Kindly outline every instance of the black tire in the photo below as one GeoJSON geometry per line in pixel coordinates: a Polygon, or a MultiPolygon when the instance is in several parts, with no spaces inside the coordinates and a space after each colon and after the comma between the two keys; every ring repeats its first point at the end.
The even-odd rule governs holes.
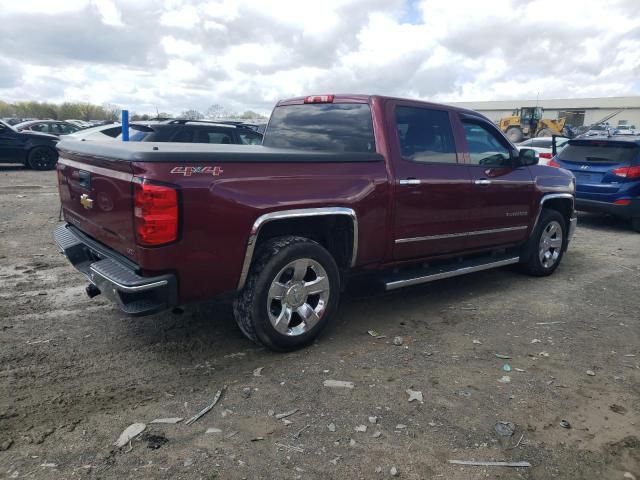
{"type": "Polygon", "coordinates": [[[57,152],[53,149],[49,147],[39,146],[40,147],[35,147],[29,151],[27,162],[29,167],[34,170],[50,170],[55,168],[58,158],[57,152]]]}
{"type": "Polygon", "coordinates": [[[521,257],[521,266],[523,271],[533,276],[547,276],[552,274],[558,267],[567,248],[568,234],[566,220],[560,212],[550,209],[544,209],[541,213],[538,223],[530,238],[524,248],[521,257]],[[542,235],[548,236],[552,225],[559,226],[561,233],[560,245],[554,248],[547,245],[543,245],[542,235]],[[543,247],[551,253],[551,258],[542,257],[541,250],[543,247]],[[549,261],[554,258],[552,265],[549,261]]]}
{"type": "Polygon", "coordinates": [[[634,217],[636,218],[632,218],[631,221],[632,230],[636,232],[640,233],[640,217],[634,217]]]}
{"type": "MultiPolygon", "coordinates": [[[[301,348],[311,343],[328,323],[336,310],[340,293],[340,280],[339,271],[333,256],[319,244],[307,238],[292,236],[285,236],[269,240],[260,247],[249,273],[245,286],[236,297],[233,307],[235,319],[242,332],[250,339],[273,350],[280,351],[289,351],[301,348]],[[316,305],[321,311],[319,319],[309,330],[287,335],[278,331],[272,323],[271,316],[276,316],[278,309],[282,312],[291,289],[283,296],[282,301],[277,299],[270,300],[272,286],[277,280],[282,286],[280,275],[288,275],[286,268],[297,260],[303,261],[309,259],[325,271],[328,282],[328,297],[322,304],[324,308],[318,304],[322,298],[318,297],[316,305]]],[[[296,310],[292,315],[291,328],[299,328],[303,330],[307,324],[296,310]]],[[[315,300],[314,295],[308,295],[304,305],[312,305],[315,300]]],[[[310,267],[306,274],[312,276],[314,272],[310,267]]],[[[295,280],[291,271],[292,276],[287,285],[295,280]]]]}
{"type": "Polygon", "coordinates": [[[546,128],[542,128],[537,134],[536,137],[550,137],[554,134],[553,133],[550,129],[546,128]]]}
{"type": "Polygon", "coordinates": [[[507,138],[513,143],[515,144],[520,142],[524,139],[524,135],[522,130],[518,127],[512,127],[507,129],[506,134],[507,138]]]}

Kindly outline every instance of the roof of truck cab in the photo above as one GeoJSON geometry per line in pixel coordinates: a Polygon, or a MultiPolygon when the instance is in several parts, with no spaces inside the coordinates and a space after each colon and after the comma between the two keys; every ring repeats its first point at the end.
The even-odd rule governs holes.
{"type": "Polygon", "coordinates": [[[430,102],[425,100],[413,98],[407,98],[388,96],[360,94],[317,94],[313,95],[309,95],[284,99],[277,102],[276,106],[298,105],[303,104],[305,99],[312,96],[333,95],[334,98],[332,103],[370,103],[375,98],[384,101],[396,101],[409,102],[423,105],[426,107],[436,108],[441,110],[454,111],[481,118],[491,122],[486,116],[476,111],[472,110],[440,103],[430,102]]]}

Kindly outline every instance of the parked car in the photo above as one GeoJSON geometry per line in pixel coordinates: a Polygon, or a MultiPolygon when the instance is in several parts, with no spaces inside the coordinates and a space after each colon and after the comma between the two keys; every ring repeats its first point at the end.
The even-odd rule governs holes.
{"type": "Polygon", "coordinates": [[[82,120],[74,119],[67,119],[66,122],[70,123],[75,125],[81,129],[88,128],[92,126],[92,124],[88,122],[82,120]]]}
{"type": "Polygon", "coordinates": [[[376,273],[382,286],[388,290],[516,263],[533,276],[549,276],[559,266],[575,227],[573,174],[564,170],[539,165],[533,150],[517,150],[485,116],[469,110],[417,101],[366,95],[323,95],[280,101],[274,109],[262,145],[219,145],[142,142],[81,142],[68,138],[60,141],[59,187],[65,224],[55,230],[56,241],[71,263],[88,278],[88,295],[105,294],[129,314],[142,315],[234,292],[234,315],[241,331],[250,339],[276,350],[289,350],[311,343],[335,313],[341,291],[352,272],[376,273]]]}
{"type": "Polygon", "coordinates": [[[56,145],[59,140],[57,136],[37,132],[27,131],[19,132],[12,126],[0,121],[0,163],[16,163],[23,164],[35,170],[47,170],[55,168],[58,157],[56,149],[56,145]]]}
{"type": "MultiPolygon", "coordinates": [[[[526,148],[532,149],[537,152],[540,159],[539,163],[545,165],[549,162],[553,155],[552,150],[553,137],[535,137],[527,140],[516,145],[517,149],[526,148]]],[[[558,150],[562,149],[569,139],[568,137],[556,137],[556,145],[558,150]]]]}
{"type": "MultiPolygon", "coordinates": [[[[187,143],[209,143],[254,145],[262,143],[262,135],[243,125],[227,124],[202,121],[180,120],[170,120],[166,121],[153,121],[130,123],[129,141],[136,142],[164,142],[187,143]]],[[[83,138],[87,140],[108,141],[122,141],[121,124],[90,128],[73,134],[73,138],[83,138]]]]}
{"type": "Polygon", "coordinates": [[[640,233],[640,136],[624,136],[573,139],[550,161],[549,165],[563,168],[572,172],[576,180],[576,206],[577,210],[605,213],[630,220],[634,230],[640,233]]]}
{"type": "Polygon", "coordinates": [[[80,127],[66,121],[48,120],[36,120],[34,121],[26,121],[15,125],[14,128],[19,131],[31,131],[51,134],[57,136],[70,134],[80,130],[80,127]]]}
{"type": "Polygon", "coordinates": [[[635,125],[618,125],[613,132],[613,135],[635,135],[640,134],[636,129],[635,125]]]}

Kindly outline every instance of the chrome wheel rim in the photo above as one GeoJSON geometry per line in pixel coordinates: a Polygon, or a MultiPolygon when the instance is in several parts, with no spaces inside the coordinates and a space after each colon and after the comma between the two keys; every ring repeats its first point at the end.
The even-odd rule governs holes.
{"type": "Polygon", "coordinates": [[[550,268],[554,266],[558,260],[561,251],[563,240],[563,234],[561,225],[556,221],[551,221],[544,229],[541,236],[539,246],[539,260],[544,268],[550,268]]]}
{"type": "Polygon", "coordinates": [[[330,294],[330,288],[328,276],[324,268],[315,260],[304,258],[292,261],[279,271],[272,282],[267,297],[267,309],[270,322],[278,333],[288,336],[296,336],[304,334],[314,328],[325,314],[330,294]]]}

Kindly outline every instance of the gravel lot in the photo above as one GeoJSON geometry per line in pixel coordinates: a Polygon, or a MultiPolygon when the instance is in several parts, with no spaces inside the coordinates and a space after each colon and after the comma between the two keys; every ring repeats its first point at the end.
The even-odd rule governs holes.
{"type": "Polygon", "coordinates": [[[104,478],[261,479],[392,478],[391,468],[404,479],[625,479],[640,478],[640,236],[623,223],[609,218],[582,214],[574,241],[557,274],[547,279],[530,278],[510,269],[496,270],[381,295],[357,285],[343,297],[337,319],[313,347],[289,355],[270,353],[246,341],[235,326],[229,304],[221,301],[186,308],[182,315],[167,313],[139,319],[125,317],[101,296],[90,301],[84,293],[85,281],[56,250],[51,233],[57,223],[59,206],[54,172],[36,172],[0,166],[0,478],[104,478]],[[207,405],[222,386],[227,386],[218,405],[194,424],[149,424],[159,417],[190,417],[207,405]],[[462,466],[448,464],[448,460],[530,461],[530,468],[462,466]],[[137,421],[148,424],[145,433],[120,450],[113,446],[123,429],[137,421]],[[493,428],[497,421],[514,422],[513,436],[499,436],[493,428]],[[324,380],[353,381],[354,389],[324,387],[324,380]],[[423,392],[423,402],[408,402],[407,389],[423,392]],[[402,346],[393,345],[394,336],[404,337],[402,346]],[[375,330],[383,337],[373,338],[366,331],[375,330]],[[561,420],[569,421],[571,429],[560,427],[561,420]],[[294,410],[286,419],[274,416],[294,410]]]}

